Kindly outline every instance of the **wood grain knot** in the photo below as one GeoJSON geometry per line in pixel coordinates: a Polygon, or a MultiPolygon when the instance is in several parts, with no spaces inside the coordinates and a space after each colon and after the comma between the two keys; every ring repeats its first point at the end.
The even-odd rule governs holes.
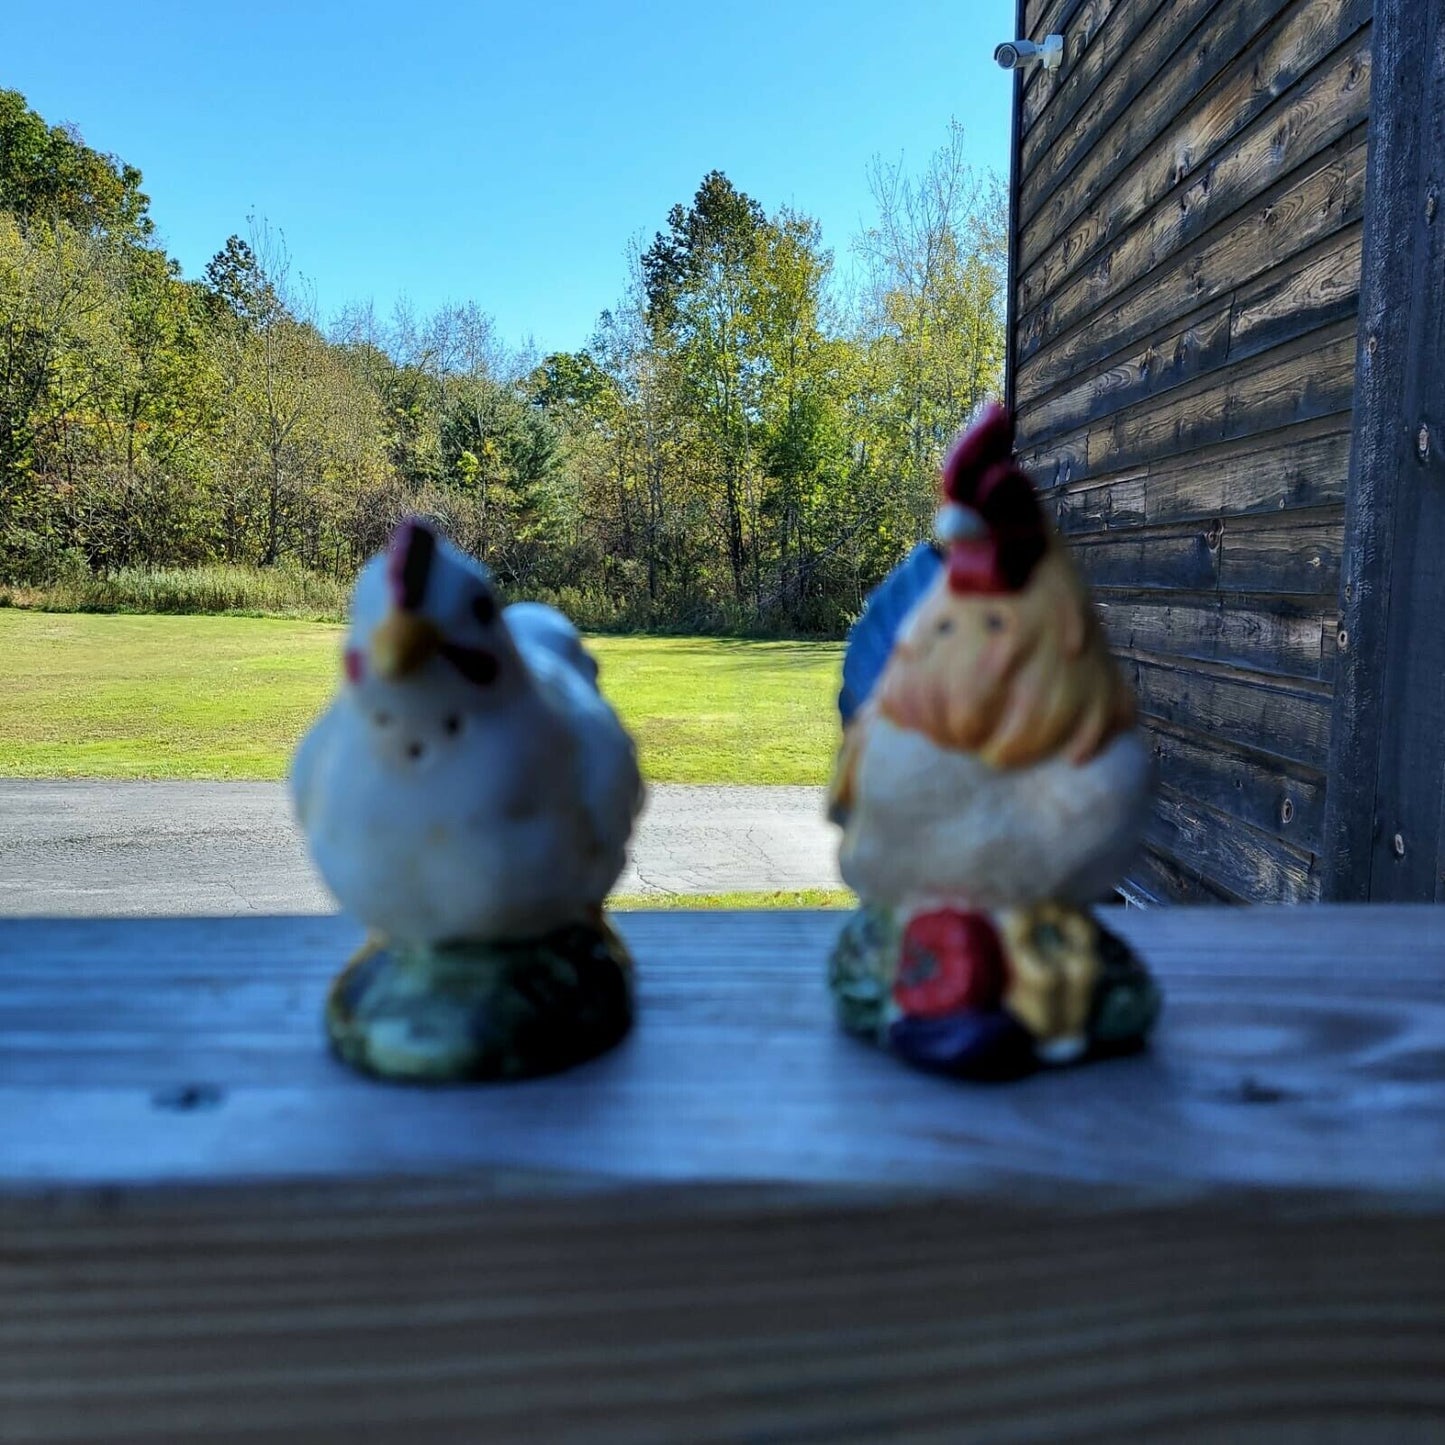
{"type": "Polygon", "coordinates": [[[157,1091],[152,1097],[153,1107],[176,1112],[188,1112],[218,1108],[225,1099],[225,1090],[218,1086],[207,1084],[185,1084],[157,1091]]]}
{"type": "Polygon", "coordinates": [[[1287,1090],[1261,1081],[1250,1075],[1246,1075],[1240,1082],[1231,1096],[1235,1102],[1252,1105],[1265,1105],[1279,1103],[1287,1100],[1290,1096],[1287,1090]]]}

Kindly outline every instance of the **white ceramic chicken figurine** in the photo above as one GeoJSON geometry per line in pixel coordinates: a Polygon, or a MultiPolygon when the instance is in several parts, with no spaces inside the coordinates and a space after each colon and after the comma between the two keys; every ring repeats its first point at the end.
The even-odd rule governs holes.
{"type": "Polygon", "coordinates": [[[881,1013],[860,1015],[897,1050],[920,1062],[962,1071],[1007,1072],[1027,1057],[1060,1062],[1102,1045],[1136,1041],[1158,1003],[1137,965],[1122,979],[1127,952],[1083,910],[1117,884],[1140,845],[1152,802],[1153,756],[1134,720],[1134,701],[1109,653],[1087,589],[1012,456],[1013,427],[1005,410],[996,406],[956,444],[944,466],[945,502],[937,523],[942,548],[919,547],[876,592],[850,638],[840,702],[846,732],[829,804],[841,827],[840,871],[867,907],[835,959],[835,990],[845,974],[867,995],[872,977],[881,1013]],[[1123,1021],[1124,1002],[1141,1005],[1123,1021]],[[1120,1015],[1099,1021],[1100,1006],[1120,1015]]]}
{"type": "Polygon", "coordinates": [[[297,815],[320,873],[346,912],[363,922],[371,934],[370,952],[401,950],[420,960],[439,948],[454,965],[460,948],[531,943],[573,925],[602,930],[602,902],[624,868],[627,843],[643,797],[634,743],[597,687],[597,667],[568,620],[549,606],[523,602],[501,609],[488,570],[418,520],[401,525],[387,551],[364,566],[356,585],[345,655],[345,677],[333,701],[295,750],[290,782],[297,815]]]}

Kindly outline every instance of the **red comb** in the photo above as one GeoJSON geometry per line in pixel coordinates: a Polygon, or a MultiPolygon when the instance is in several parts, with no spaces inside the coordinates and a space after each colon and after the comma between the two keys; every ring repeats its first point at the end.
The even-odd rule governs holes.
{"type": "Polygon", "coordinates": [[[414,611],[420,608],[424,597],[427,579],[436,551],[436,537],[430,526],[418,517],[407,517],[397,526],[387,552],[387,576],[394,604],[400,608],[414,611]]]}
{"type": "Polygon", "coordinates": [[[976,512],[988,526],[987,538],[955,542],[950,550],[949,586],[956,593],[1016,591],[1025,585],[1048,545],[1047,530],[1032,483],[1013,458],[1014,422],[1007,409],[995,402],[986,409],[979,421],[956,441],[943,465],[943,488],[947,498],[976,512]]]}
{"type": "Polygon", "coordinates": [[[1012,417],[1002,405],[996,402],[989,405],[980,419],[955,442],[942,466],[943,490],[951,500],[967,505],[974,501],[980,484],[987,472],[1011,461],[1015,431],[1012,417]]]}

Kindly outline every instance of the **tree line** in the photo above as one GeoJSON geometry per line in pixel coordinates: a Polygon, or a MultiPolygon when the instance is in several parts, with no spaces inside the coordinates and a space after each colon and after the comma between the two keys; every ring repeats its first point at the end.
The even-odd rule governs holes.
{"type": "Polygon", "coordinates": [[[0,581],[41,586],[68,576],[216,562],[299,567],[346,579],[405,513],[427,514],[488,562],[513,594],[552,597],[587,626],[838,633],[868,591],[930,524],[940,452],[956,428],[1001,385],[1006,214],[999,180],[970,168],[957,126],[919,174],[876,161],[869,176],[877,217],[849,248],[850,274],[842,277],[813,217],[785,208],[770,213],[716,170],[627,259],[627,288],[581,351],[543,356],[506,346],[479,305],[449,305],[428,316],[353,306],[323,325],[279,237],[262,223],[225,241],[200,278],[187,279],[157,241],[139,171],[36,115],[18,93],[0,91],[0,581]]]}

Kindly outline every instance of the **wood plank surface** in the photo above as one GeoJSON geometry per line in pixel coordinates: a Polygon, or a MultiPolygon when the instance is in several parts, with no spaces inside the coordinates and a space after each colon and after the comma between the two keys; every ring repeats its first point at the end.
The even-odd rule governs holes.
{"type": "MultiPolygon", "coordinates": [[[[1019,35],[1040,41],[1047,34],[1071,28],[1074,17],[1089,0],[1019,0],[1019,35]]],[[[1031,77],[1042,72],[1031,72],[1031,77]]]]}
{"type": "Polygon", "coordinates": [[[1340,516],[1338,509],[1323,509],[1302,514],[1292,513],[1276,520],[1252,517],[1172,528],[1116,530],[1071,538],[1075,558],[1095,588],[1206,590],[1216,588],[1238,593],[1268,591],[1278,595],[1333,596],[1338,575],[1340,516]]]}
{"type": "Polygon", "coordinates": [[[987,1441],[1434,1441],[1445,1424],[1445,1158],[1438,1146],[1445,1019],[1445,914],[1433,909],[1182,909],[1110,912],[1163,978],[1167,1012],[1149,1054],[997,1088],[919,1076],[836,1032],[820,982],[837,915],[631,915],[620,920],[639,956],[643,1021],[626,1047],[566,1077],[507,1088],[399,1088],[366,1083],[324,1056],[317,1021],[325,981],[354,934],[338,919],[0,921],[0,1437],[9,1445],[435,1441],[740,1442],[987,1441]]]}
{"type": "MultiPolygon", "coordinates": [[[[1255,751],[1228,746],[1205,732],[1155,725],[1152,740],[1162,775],[1175,793],[1206,804],[1216,812],[1280,839],[1298,853],[1309,855],[1319,853],[1326,793],[1324,774],[1255,751]]],[[[1229,838],[1229,827],[1220,827],[1229,838]]]]}
{"type": "Polygon", "coordinates": [[[1112,644],[1119,650],[1223,664],[1283,677],[1328,681],[1334,670],[1336,624],[1332,611],[1326,612],[1308,601],[1261,596],[1177,595],[1156,596],[1128,590],[1102,593],[1097,602],[1112,644]]]}
{"type": "Polygon", "coordinates": [[[415,1089],[366,1083],[324,1055],[317,1017],[326,980],[355,934],[337,919],[0,921],[0,1439],[21,1442],[458,1441],[712,1442],[989,1441],[1435,1441],[1445,1420],[1445,1158],[1438,1146],[1445,1033],[1445,914],[1432,908],[1110,910],[1164,981],[1167,1009],[1150,1053],[1004,1086],[970,1087],[913,1073],[834,1029],[820,977],[837,914],[623,915],[639,959],[643,1009],[636,1036],[606,1059],[560,1078],[510,1087],[415,1089]]]}
{"type": "Polygon", "coordinates": [[[1361,228],[1357,225],[1344,228],[1288,265],[1280,267],[1235,293],[1229,327],[1229,354],[1232,359],[1242,359],[1342,319],[1354,321],[1357,309],[1361,261],[1361,228]]]}
{"type": "MultiPolygon", "coordinates": [[[[1046,489],[1046,501],[1052,504],[1061,531],[1075,533],[1279,513],[1300,508],[1342,504],[1345,497],[1350,441],[1347,412],[1198,449],[1046,489]]],[[[1087,452],[1087,437],[1066,439],[1070,468],[1084,469],[1087,452]]],[[[1045,444],[1030,455],[1046,457],[1052,444],[1045,444]]]]}
{"type": "Polygon", "coordinates": [[[1222,365],[1230,354],[1232,314],[1236,304],[1231,297],[1173,323],[1164,333],[1153,336],[1142,350],[1093,367],[1073,386],[1044,401],[1020,409],[1018,424],[1021,433],[1032,440],[1045,440],[1169,390],[1222,365]]]}
{"type": "Polygon", "coordinates": [[[1036,488],[1044,494],[1089,478],[1088,455],[1089,433],[1085,430],[1066,437],[1039,442],[1022,435],[1018,440],[1017,455],[1020,463],[1029,474],[1036,488]]]}
{"type": "Polygon", "coordinates": [[[1240,214],[1155,266],[1118,297],[1086,327],[1065,331],[1059,319],[1072,314],[1049,301],[1035,311],[1013,340],[1020,359],[1020,382],[1027,395],[1042,397],[1133,343],[1165,327],[1188,310],[1232,294],[1238,287],[1362,217],[1366,153],[1365,127],[1360,126],[1254,199],[1240,214]]]}
{"type": "MultiPolygon", "coordinates": [[[[1127,52],[1095,88],[1077,122],[1048,146],[1024,147],[1025,176],[1020,201],[1020,214],[1035,233],[1023,256],[1024,266],[1032,265],[1046,247],[1048,235],[1063,235],[1077,216],[1123,172],[1132,172],[1144,162],[1150,147],[1186,108],[1198,102],[1221,72],[1228,72],[1239,54],[1260,29],[1279,17],[1280,0],[1241,0],[1223,7],[1214,0],[1177,0],[1174,4],[1136,6],[1127,52]]],[[[1356,3],[1360,0],[1327,0],[1332,5],[1356,3]]]]}
{"type": "MultiPolygon", "coordinates": [[[[1026,225],[1035,218],[1040,206],[1113,123],[1133,105],[1146,104],[1147,88],[1166,60],[1170,49],[1208,8],[1212,0],[1188,0],[1167,9],[1163,25],[1150,23],[1163,8],[1161,0],[1125,0],[1110,13],[1086,47],[1076,47],[1072,34],[1066,38],[1065,63],[1048,108],[1038,124],[1026,129],[1021,153],[1020,214],[1026,225]]],[[[1026,259],[1031,263],[1042,247],[1036,242],[1026,259]]]]}
{"type": "Polygon", "coordinates": [[[1348,412],[1263,434],[1248,434],[1225,445],[1204,447],[1148,465],[1144,518],[1150,524],[1214,517],[1224,518],[1338,504],[1344,500],[1350,438],[1348,412]]]}
{"type": "Polygon", "coordinates": [[[1233,6],[1118,1],[1079,45],[1074,68],[1045,92],[1025,90],[1022,108],[1011,383],[1022,454],[1097,594],[1114,646],[1135,682],[1165,784],[1148,851],[1129,883],[1135,898],[1319,898],[1332,702],[1339,653],[1338,588],[1354,387],[1372,49],[1370,0],[1261,0],[1233,6]]]}
{"type": "Polygon", "coordinates": [[[1212,880],[1207,879],[1191,870],[1186,861],[1161,853],[1147,842],[1145,849],[1119,888],[1126,901],[1141,907],[1167,906],[1177,904],[1237,904],[1243,901],[1212,880]]]}
{"type": "Polygon", "coordinates": [[[1070,538],[1074,559],[1093,588],[1124,588],[1134,592],[1146,589],[1211,590],[1218,586],[1220,563],[1220,537],[1217,525],[1190,524],[1181,528],[1116,530],[1094,535],[1081,535],[1070,538]]]}
{"type": "Polygon", "coordinates": [[[1116,0],[1021,0],[1017,2],[1016,36],[1040,42],[1052,33],[1062,33],[1065,39],[1065,62],[1058,71],[1050,72],[1039,66],[1031,67],[1025,74],[1017,109],[1021,135],[1033,126],[1047,108],[1116,0]]]}
{"type": "Polygon", "coordinates": [[[1361,233],[1357,225],[1336,232],[1317,247],[1234,291],[1223,303],[1216,302],[1177,321],[1150,338],[1141,350],[1111,357],[1090,368],[1076,384],[1019,411],[1019,428],[1030,440],[1045,440],[1116,412],[1343,320],[1353,326],[1358,300],[1361,233]]]}
{"type": "Polygon", "coordinates": [[[1254,358],[1218,375],[1212,375],[1089,425],[1086,450],[1088,475],[1172,457],[1194,449],[1348,411],[1353,401],[1355,330],[1351,319],[1254,358]]]}
{"type": "Polygon", "coordinates": [[[1163,784],[1147,836],[1152,845],[1168,856],[1188,858],[1190,865],[1240,898],[1268,897],[1292,904],[1316,902],[1320,893],[1320,877],[1314,856],[1279,836],[1274,830],[1255,828],[1197,798],[1163,784]]]}
{"type": "MultiPolygon", "coordinates": [[[[695,1190],[521,1201],[462,1184],[92,1198],[2,1216],[7,1313],[0,1325],[0,1432],[9,1445],[89,1441],[120,1445],[192,1442],[586,1441],[630,1445],[874,1442],[1336,1442],[1435,1443],[1445,1415],[1445,1379],[1439,1369],[1445,1315],[1445,1224],[1436,1210],[1392,1210],[1370,1202],[1245,1196],[1194,1204],[1084,1208],[1066,1193],[1012,1201],[844,1198],[695,1190]]],[[[1235,1107],[1259,1114],[1280,1106],[1263,1083],[1244,1089],[1235,1107]]]]}
{"type": "MultiPolygon", "coordinates": [[[[1117,920],[1161,974],[1170,1000],[1156,1049],[1141,1057],[1037,1078],[1007,1089],[969,1089],[910,1071],[834,1029],[822,976],[840,917],[826,914],[624,915],[640,961],[641,1023],[631,1040],[609,1056],[561,1078],[510,1087],[420,1089],[382,1086],[357,1077],[326,1055],[319,1021],[326,984],[356,936],[338,919],[0,921],[0,1182],[6,1187],[420,1173],[456,1169],[529,1170],[597,1180],[903,1183],[977,1190],[1019,1176],[1134,1186],[1310,1185],[1369,1189],[1445,1188],[1439,1117],[1441,1085],[1426,1065],[1445,1045],[1445,912],[1157,912],[1117,920]],[[1272,1110],[1239,1110],[1231,1101],[1245,1074],[1265,1078],[1290,1101],[1272,1110]]],[[[1193,693],[1185,723],[1220,732],[1193,693]]]]}
{"type": "MultiPolygon", "coordinates": [[[[1158,218],[1173,210],[1187,229],[1211,213],[1217,220],[1364,120],[1368,110],[1369,0],[1309,0],[1298,5],[1246,56],[1220,72],[1220,85],[1200,93],[1188,90],[1188,75],[1162,81],[1149,94],[1168,92],[1192,104],[1171,127],[1144,140],[1096,138],[1088,164],[1078,167],[1026,229],[1021,241],[1019,283],[1025,314],[1078,272],[1110,239],[1139,232],[1162,236],[1158,218]]],[[[1216,69],[1233,57],[1233,51],[1209,57],[1216,69]]],[[[1261,14],[1274,9],[1269,0],[1254,0],[1261,14]]],[[[1133,111],[1120,124],[1136,125],[1133,111]]],[[[1232,13],[1235,7],[1217,7],[1216,13],[1232,13]]]]}
{"type": "Polygon", "coordinates": [[[1089,99],[1120,54],[1141,10],[1154,10],[1162,0],[1086,0],[1067,17],[1057,17],[1066,27],[1060,32],[1056,26],[1035,29],[1034,39],[1041,39],[1049,33],[1063,33],[1065,42],[1064,59],[1059,71],[1051,73],[1039,67],[1025,86],[1020,113],[1026,148],[1025,171],[1031,168],[1039,152],[1076,117],[1081,107],[1089,99]]]}
{"type": "MultiPolygon", "coordinates": [[[[1354,383],[1354,321],[1346,320],[1112,415],[1104,416],[1069,435],[1041,439],[1020,435],[1020,459],[1042,493],[1096,483],[1118,472],[1130,477],[1159,469],[1177,477],[1197,472],[1207,477],[1214,458],[1206,459],[1206,449],[1235,443],[1227,455],[1239,461],[1245,510],[1262,510],[1257,493],[1262,481],[1278,497],[1282,486],[1293,486],[1300,505],[1307,505],[1308,493],[1297,490],[1303,474],[1298,465],[1277,466],[1288,440],[1269,434],[1298,426],[1303,436],[1340,435],[1348,430],[1354,383]],[[1255,448],[1270,455],[1271,465],[1248,464],[1248,453],[1255,448]]],[[[1344,491],[1343,472],[1320,480],[1329,490],[1320,501],[1340,501],[1344,491]]],[[[1229,473],[1216,473],[1212,491],[1223,500],[1234,496],[1229,473]]]]}
{"type": "Polygon", "coordinates": [[[1368,104],[1371,53],[1368,34],[1344,47],[1214,154],[1198,173],[1158,191],[1142,181],[1124,197],[1105,196],[1019,280],[1018,323],[1028,334],[1033,311],[1049,299],[1053,334],[1062,335],[1285,177],[1360,124],[1368,104]],[[1152,210],[1135,210],[1153,196],[1152,210]]]}
{"type": "Polygon", "coordinates": [[[1300,681],[1268,678],[1257,674],[1197,662],[1188,664],[1155,657],[1126,655],[1122,658],[1133,681],[1140,711],[1146,721],[1156,719],[1209,734],[1231,744],[1264,752],[1324,772],[1327,762],[1331,701],[1329,690],[1300,681]]]}
{"type": "Polygon", "coordinates": [[[1220,587],[1233,593],[1270,592],[1280,596],[1321,597],[1332,603],[1337,589],[1343,510],[1334,507],[1289,512],[1273,520],[1255,516],[1220,521],[1218,535],[1220,587]]]}

